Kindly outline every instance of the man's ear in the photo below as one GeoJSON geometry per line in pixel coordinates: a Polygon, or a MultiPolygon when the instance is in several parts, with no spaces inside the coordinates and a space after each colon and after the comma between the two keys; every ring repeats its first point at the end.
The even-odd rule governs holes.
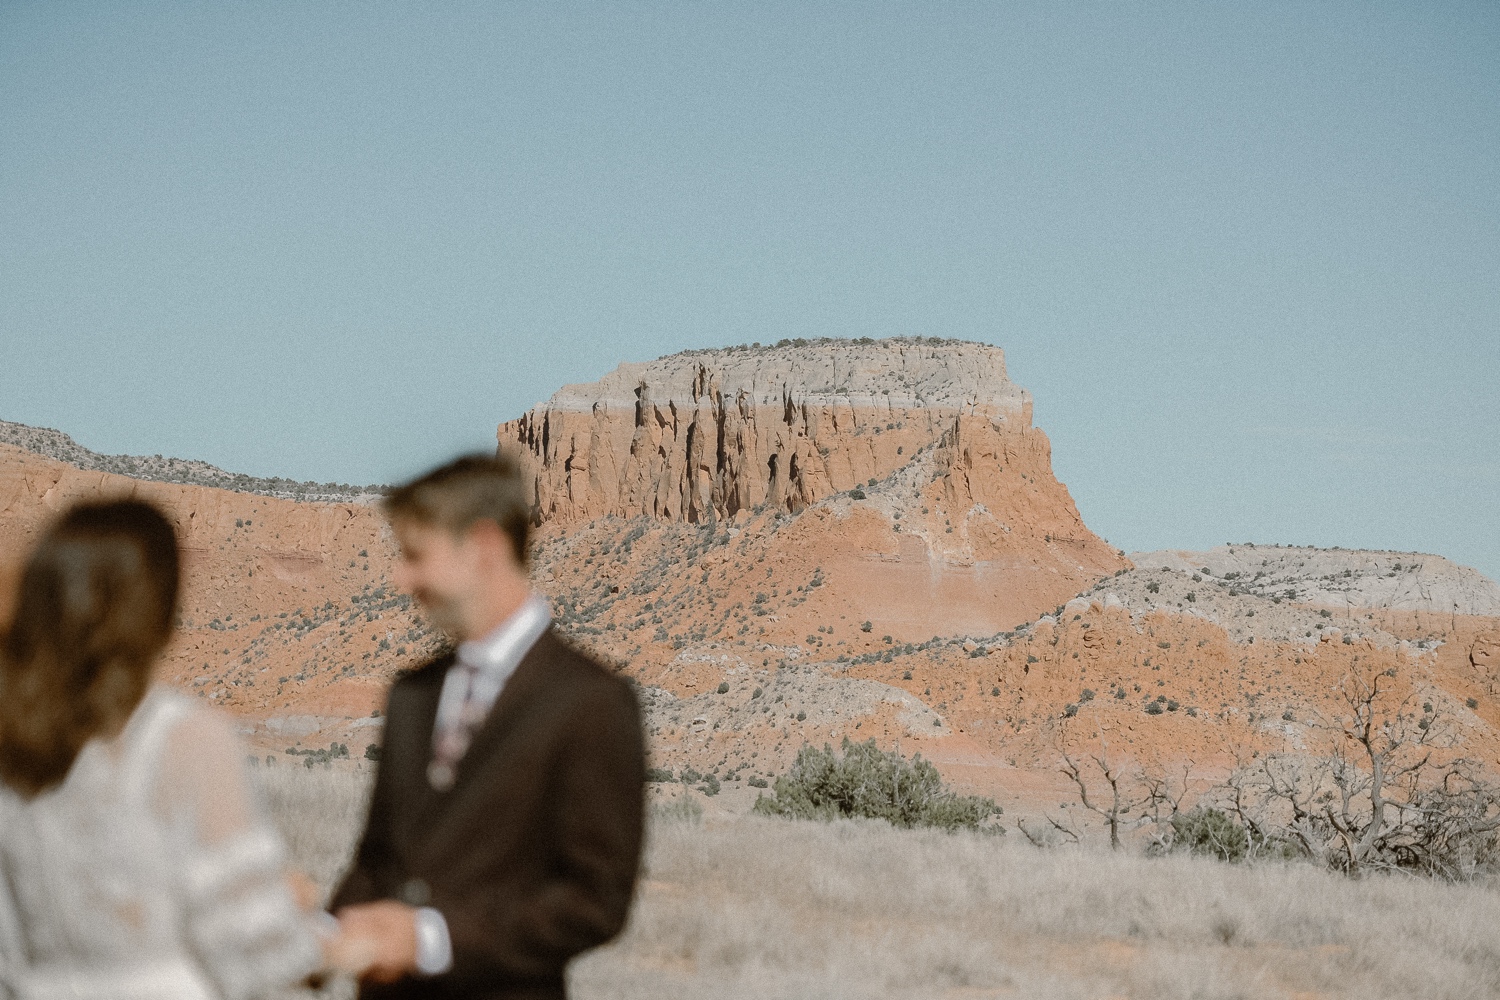
{"type": "Polygon", "coordinates": [[[465,534],[469,542],[477,546],[487,559],[493,559],[517,569],[521,567],[512,539],[494,520],[481,518],[470,525],[465,534]]]}

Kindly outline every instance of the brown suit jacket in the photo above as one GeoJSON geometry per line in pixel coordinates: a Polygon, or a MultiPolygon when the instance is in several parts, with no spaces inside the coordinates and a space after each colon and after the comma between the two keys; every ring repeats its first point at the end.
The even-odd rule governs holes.
{"type": "Polygon", "coordinates": [[[638,704],[627,684],[547,630],[516,668],[457,768],[455,784],[449,792],[434,792],[426,777],[439,692],[453,656],[444,656],[397,680],[389,695],[383,746],[367,824],[348,875],[334,896],[332,907],[387,898],[436,907],[446,919],[453,947],[453,966],[447,974],[361,989],[364,999],[564,997],[564,966],[573,956],[614,936],[624,925],[639,864],[643,819],[644,744],[638,704]]]}

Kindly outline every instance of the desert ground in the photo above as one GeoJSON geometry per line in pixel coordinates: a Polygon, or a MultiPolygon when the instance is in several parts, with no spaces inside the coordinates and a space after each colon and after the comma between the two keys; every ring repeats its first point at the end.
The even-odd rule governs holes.
{"type": "MultiPolygon", "coordinates": [[[[885,823],[788,821],[682,805],[670,798],[653,805],[642,881],[626,932],[616,941],[583,957],[570,969],[571,990],[579,999],[638,998],[697,1000],[788,998],[1190,998],[1194,1000],[1379,998],[1475,1000],[1500,995],[1500,888],[1487,881],[1453,884],[1395,874],[1351,879],[1299,862],[1226,863],[1193,856],[1148,857],[1135,850],[1113,853],[1097,844],[1038,849],[1019,836],[894,829],[885,823]]],[[[361,818],[369,767],[257,769],[269,807],[288,839],[294,862],[329,888],[345,864],[361,818]]],[[[349,983],[331,984],[328,997],[349,996],[349,983]]]]}

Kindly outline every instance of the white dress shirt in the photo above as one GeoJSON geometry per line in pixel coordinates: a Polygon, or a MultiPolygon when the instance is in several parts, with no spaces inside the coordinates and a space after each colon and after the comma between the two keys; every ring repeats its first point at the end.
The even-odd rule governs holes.
{"type": "MultiPolygon", "coordinates": [[[[465,695],[486,716],[520,662],[551,624],[550,610],[545,597],[533,593],[514,614],[484,637],[459,643],[456,655],[457,662],[445,675],[434,726],[434,742],[445,727],[457,724],[464,711],[465,695]],[[471,690],[466,672],[459,664],[477,669],[471,690]]],[[[452,967],[452,945],[445,918],[437,908],[423,906],[416,910],[416,965],[420,973],[431,976],[446,972],[452,967]]]]}

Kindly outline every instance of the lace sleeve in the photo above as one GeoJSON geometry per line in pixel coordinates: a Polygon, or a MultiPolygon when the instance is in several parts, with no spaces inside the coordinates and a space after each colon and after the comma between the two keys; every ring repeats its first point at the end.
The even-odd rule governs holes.
{"type": "Polygon", "coordinates": [[[226,1000],[240,1000],[298,981],[319,965],[319,950],[310,923],[295,907],[285,876],[283,844],[258,805],[244,769],[243,750],[227,723],[211,712],[194,709],[174,726],[166,740],[155,787],[154,806],[166,820],[181,853],[180,884],[185,904],[184,931],[189,945],[226,1000]]]}

